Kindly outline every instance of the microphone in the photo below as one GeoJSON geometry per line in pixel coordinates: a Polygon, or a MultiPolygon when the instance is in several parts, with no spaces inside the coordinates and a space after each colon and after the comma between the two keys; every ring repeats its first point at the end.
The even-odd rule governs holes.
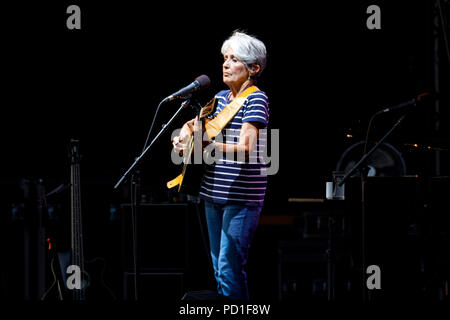
{"type": "Polygon", "coordinates": [[[427,92],[420,94],[416,97],[408,101],[404,102],[392,107],[386,108],[382,110],[378,111],[378,113],[383,113],[392,111],[404,108],[411,106],[416,106],[417,103],[422,101],[425,97],[431,95],[431,93],[427,92]]]}
{"type": "Polygon", "coordinates": [[[201,75],[195,79],[192,83],[169,96],[164,99],[163,102],[167,101],[171,101],[177,98],[185,97],[186,96],[196,91],[201,90],[208,88],[210,84],[210,80],[208,76],[204,75],[201,75]]]}

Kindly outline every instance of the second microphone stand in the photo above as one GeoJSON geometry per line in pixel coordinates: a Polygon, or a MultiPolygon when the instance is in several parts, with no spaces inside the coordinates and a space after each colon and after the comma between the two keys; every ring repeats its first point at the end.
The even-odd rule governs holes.
{"type": "Polygon", "coordinates": [[[404,113],[397,121],[391,129],[360,159],[344,177],[338,185],[342,186],[354,172],[360,169],[361,177],[361,225],[362,229],[361,240],[362,249],[361,253],[362,255],[361,259],[362,267],[362,296],[363,302],[367,302],[367,291],[365,277],[366,279],[366,214],[367,210],[366,197],[365,186],[366,188],[367,177],[369,170],[365,165],[368,158],[372,155],[400,124],[406,116],[404,113]]]}

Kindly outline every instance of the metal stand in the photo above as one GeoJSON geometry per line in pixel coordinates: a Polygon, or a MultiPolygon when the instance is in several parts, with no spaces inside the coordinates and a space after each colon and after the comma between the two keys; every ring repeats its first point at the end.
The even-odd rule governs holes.
{"type": "Polygon", "coordinates": [[[190,104],[190,99],[187,99],[182,103],[180,107],[170,120],[165,124],[163,126],[159,133],[156,136],[151,142],[135,160],[134,162],[129,168],[123,175],[113,188],[117,189],[120,184],[132,173],[145,155],[152,146],[158,139],[166,130],[174,119],[178,116],[180,112],[190,104]]]}
{"type": "Polygon", "coordinates": [[[366,279],[366,220],[366,199],[365,188],[368,171],[366,167],[363,167],[370,156],[399,125],[403,121],[406,116],[404,113],[394,125],[379,141],[376,145],[364,155],[344,177],[338,185],[342,186],[355,171],[361,168],[361,192],[362,196],[361,200],[362,204],[361,220],[362,226],[362,237],[361,241],[362,245],[362,271],[362,294],[363,302],[367,302],[367,291],[365,277],[366,279]]]}
{"type": "Polygon", "coordinates": [[[335,225],[336,221],[331,212],[328,219],[328,226],[329,234],[328,243],[328,247],[326,251],[327,261],[327,283],[328,281],[327,289],[328,301],[334,301],[335,299],[335,251],[334,247],[335,245],[334,241],[335,229],[335,225]]]}
{"type": "Polygon", "coordinates": [[[139,268],[139,263],[137,255],[138,250],[137,235],[137,203],[139,188],[139,179],[137,176],[140,172],[136,169],[145,155],[153,145],[159,138],[167,129],[174,119],[178,116],[180,112],[190,104],[190,99],[184,100],[179,108],[169,121],[164,125],[160,131],[147,147],[145,147],[141,154],[136,158],[134,162],[115,185],[113,189],[117,189],[122,182],[127,179],[130,174],[131,176],[131,217],[132,221],[133,243],[133,252],[134,274],[134,296],[135,300],[138,300],[138,290],[139,268]]]}

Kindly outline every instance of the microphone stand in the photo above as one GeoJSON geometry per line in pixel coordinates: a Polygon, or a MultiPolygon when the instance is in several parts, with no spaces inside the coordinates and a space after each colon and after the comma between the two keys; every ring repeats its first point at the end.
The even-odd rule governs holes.
{"type": "Polygon", "coordinates": [[[361,219],[362,233],[361,237],[362,251],[362,286],[363,302],[367,302],[367,291],[365,277],[366,279],[366,220],[366,214],[367,210],[366,199],[366,194],[365,189],[366,185],[367,175],[369,171],[367,167],[368,166],[364,166],[367,160],[373,153],[384,141],[400,124],[406,116],[404,113],[397,121],[391,129],[380,139],[378,143],[373,146],[352,168],[344,177],[338,185],[342,186],[345,182],[354,172],[360,168],[361,176],[361,200],[362,204],[361,211],[361,219]]]}
{"type": "Polygon", "coordinates": [[[179,108],[169,121],[165,124],[163,126],[159,133],[156,136],[151,142],[142,152],[135,160],[134,162],[124,174],[116,184],[113,189],[117,189],[118,187],[130,174],[140,162],[145,155],[151,147],[161,135],[165,132],[167,128],[171,123],[179,114],[180,112],[190,104],[190,98],[189,98],[184,101],[183,102],[179,108]]]}
{"type": "Polygon", "coordinates": [[[137,167],[151,147],[158,139],[167,129],[174,119],[178,116],[181,111],[189,105],[191,101],[189,96],[184,100],[179,108],[169,121],[165,124],[157,135],[135,160],[134,162],[123,175],[113,188],[117,189],[122,182],[125,181],[131,174],[131,193],[130,191],[131,201],[130,205],[131,209],[132,237],[133,245],[133,256],[134,278],[134,299],[138,301],[138,284],[139,270],[137,258],[137,198],[137,194],[139,191],[139,179],[136,178],[136,175],[139,175],[139,170],[137,170],[137,167]]]}

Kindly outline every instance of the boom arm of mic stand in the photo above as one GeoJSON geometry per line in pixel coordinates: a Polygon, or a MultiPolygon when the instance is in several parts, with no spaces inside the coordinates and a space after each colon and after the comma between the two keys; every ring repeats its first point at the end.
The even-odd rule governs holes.
{"type": "Polygon", "coordinates": [[[184,101],[183,102],[179,108],[169,121],[167,122],[156,136],[151,142],[135,160],[134,162],[124,174],[116,184],[113,189],[117,189],[118,187],[130,174],[139,163],[144,156],[159,137],[164,133],[171,123],[178,115],[181,111],[189,105],[190,101],[190,99],[188,99],[184,101]]]}
{"type": "Polygon", "coordinates": [[[338,186],[342,186],[351,175],[364,164],[366,160],[384,141],[398,126],[403,120],[406,116],[404,113],[389,131],[382,137],[378,143],[373,146],[371,150],[370,150],[365,154],[363,156],[353,167],[344,177],[341,182],[339,182],[338,186]]]}

